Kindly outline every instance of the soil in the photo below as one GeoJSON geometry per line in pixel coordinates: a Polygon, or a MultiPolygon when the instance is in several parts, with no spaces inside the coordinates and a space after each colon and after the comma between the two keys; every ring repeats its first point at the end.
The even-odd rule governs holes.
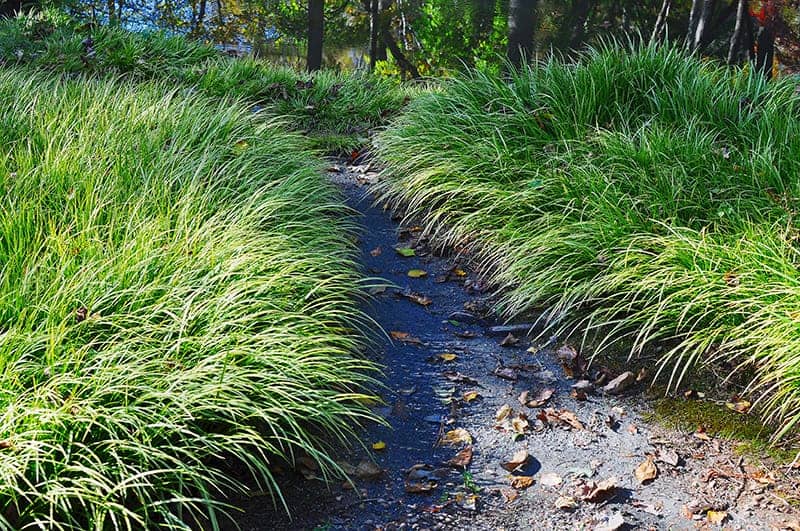
{"type": "MultiPolygon", "coordinates": [[[[387,280],[393,287],[373,289],[374,297],[365,310],[386,333],[379,336],[369,355],[384,367],[383,406],[378,410],[390,426],[369,425],[362,434],[366,446],[342,454],[342,462],[362,469],[352,484],[308,479],[314,471],[288,471],[281,477],[283,492],[292,517],[259,492],[238,504],[243,510],[236,524],[243,530],[504,529],[800,529],[800,469],[735,454],[733,443],[702,431],[678,431],[644,420],[652,410],[643,393],[649,380],[635,381],[618,396],[591,389],[585,397],[571,388],[580,377],[612,379],[620,374],[582,374],[581,354],[557,338],[533,346],[522,327],[511,338],[492,327],[503,325],[488,318],[491,302],[482,283],[463,257],[435,257],[414,227],[399,227],[390,211],[374,206],[369,186],[378,177],[368,166],[339,163],[329,171],[360,215],[363,228],[360,245],[365,275],[387,280]],[[472,450],[471,462],[464,467],[445,464],[468,445],[472,450]],[[446,444],[448,432],[465,429],[473,443],[446,444]],[[515,469],[514,455],[525,449],[528,458],[515,469]],[[395,248],[413,248],[416,256],[402,257],[395,248]],[[498,411],[507,406],[513,411],[498,422],[498,411]],[[424,277],[411,278],[410,270],[425,271],[424,277]],[[373,459],[378,468],[375,476],[366,464],[373,459]],[[518,400],[525,390],[529,392],[525,406],[518,400]],[[373,450],[372,443],[385,443],[385,449],[373,450]]],[[[637,376],[642,367],[633,364],[626,368],[637,376]]]]}

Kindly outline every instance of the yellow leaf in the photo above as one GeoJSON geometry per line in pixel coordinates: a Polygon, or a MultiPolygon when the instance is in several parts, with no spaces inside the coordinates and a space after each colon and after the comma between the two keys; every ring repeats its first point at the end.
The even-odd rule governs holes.
{"type": "Polygon", "coordinates": [[[709,510],[707,513],[707,518],[709,523],[715,524],[719,524],[723,522],[727,519],[728,515],[727,511],[717,511],[709,510]]]}
{"type": "Polygon", "coordinates": [[[457,357],[457,355],[452,353],[442,353],[437,356],[443,361],[446,362],[450,362],[454,361],[457,357]]]}
{"type": "Polygon", "coordinates": [[[412,269],[407,272],[407,276],[411,278],[421,278],[427,276],[427,272],[425,270],[417,269],[412,269]]]}
{"type": "Polygon", "coordinates": [[[379,441],[372,444],[372,448],[377,451],[380,451],[385,449],[387,445],[386,444],[386,443],[382,441],[379,441]]]}
{"type": "Polygon", "coordinates": [[[472,402],[480,397],[480,394],[476,391],[468,391],[463,394],[463,400],[468,403],[472,402]]]}

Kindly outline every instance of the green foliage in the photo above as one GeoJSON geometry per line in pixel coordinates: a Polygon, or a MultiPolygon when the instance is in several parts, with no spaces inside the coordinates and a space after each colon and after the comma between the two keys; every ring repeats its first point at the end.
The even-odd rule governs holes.
{"type": "Polygon", "coordinates": [[[317,146],[324,149],[347,150],[362,145],[369,129],[382,124],[405,103],[410,90],[399,85],[396,81],[363,74],[346,74],[324,71],[309,75],[287,68],[276,67],[256,59],[234,59],[222,56],[212,47],[160,33],[137,34],[113,27],[77,27],[67,19],[53,19],[53,13],[47,12],[0,22],[0,59],[7,65],[28,65],[56,73],[122,77],[138,80],[160,79],[213,96],[244,100],[259,107],[265,115],[292,117],[289,126],[318,139],[317,146]],[[91,54],[86,49],[85,40],[90,34],[93,40],[91,54]]]}
{"type": "Polygon", "coordinates": [[[385,200],[405,206],[408,217],[423,220],[433,241],[445,246],[472,240],[493,281],[505,292],[501,305],[507,315],[543,308],[549,333],[579,330],[602,335],[599,350],[623,340],[634,354],[650,343],[668,340],[671,347],[663,357],[659,373],[676,385],[694,365],[721,358],[756,368],[753,388],[763,391],[761,405],[768,418],[783,423],[778,438],[800,423],[800,259],[798,212],[800,157],[800,100],[792,80],[771,83],[745,70],[726,70],[670,47],[639,47],[632,51],[613,44],[587,51],[575,65],[553,59],[501,77],[474,71],[444,84],[441,91],[419,96],[402,116],[377,138],[378,156],[386,163],[391,177],[384,184],[385,200]]]}
{"type": "Polygon", "coordinates": [[[256,119],[244,106],[182,94],[167,83],[139,83],[94,80],[74,82],[14,68],[0,71],[0,192],[4,206],[0,213],[0,410],[0,529],[182,529],[218,526],[227,494],[245,489],[229,470],[244,471],[280,500],[270,464],[307,454],[319,463],[324,476],[338,471],[328,453],[333,444],[350,440],[354,426],[371,415],[363,392],[374,366],[352,355],[361,341],[354,331],[363,316],[354,308],[358,281],[344,208],[303,139],[268,121],[256,119]]]}

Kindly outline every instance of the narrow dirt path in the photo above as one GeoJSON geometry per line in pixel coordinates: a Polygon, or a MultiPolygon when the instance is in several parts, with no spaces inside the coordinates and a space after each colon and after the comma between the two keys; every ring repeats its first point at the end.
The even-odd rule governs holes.
{"type": "Polygon", "coordinates": [[[358,450],[341,458],[356,476],[356,490],[343,483],[329,487],[298,472],[286,473],[284,491],[295,518],[273,509],[269,497],[254,496],[247,501],[239,525],[245,530],[298,529],[689,529],[723,527],[727,529],[800,529],[797,510],[783,500],[798,483],[798,470],[769,470],[753,465],[733,454],[729,444],[702,433],[680,433],[652,425],[642,419],[648,405],[640,398],[644,383],[633,382],[620,395],[573,390],[576,379],[568,378],[563,365],[575,364],[573,351],[555,339],[538,350],[520,333],[507,337],[485,317],[485,295],[466,263],[433,256],[412,227],[399,228],[388,212],[373,206],[368,183],[377,176],[366,168],[342,165],[330,175],[342,186],[351,206],[363,214],[360,244],[366,274],[386,279],[398,288],[378,289],[367,311],[393,338],[381,337],[371,355],[385,367],[385,407],[380,411],[392,428],[371,426],[363,437],[379,449],[358,450]],[[369,466],[371,456],[378,467],[369,466]]]}

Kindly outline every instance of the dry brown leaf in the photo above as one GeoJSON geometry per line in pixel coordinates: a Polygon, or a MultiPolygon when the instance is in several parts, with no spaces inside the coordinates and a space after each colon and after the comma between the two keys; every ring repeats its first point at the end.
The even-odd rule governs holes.
{"type": "Polygon", "coordinates": [[[379,246],[374,249],[370,251],[371,256],[376,257],[381,255],[382,253],[382,248],[383,247],[379,246]]]}
{"type": "Polygon", "coordinates": [[[515,336],[511,333],[509,333],[500,343],[501,348],[502,347],[509,347],[514,346],[518,344],[520,340],[515,336]]]}
{"type": "Polygon", "coordinates": [[[707,434],[705,427],[701,425],[697,428],[696,432],[694,432],[693,436],[698,439],[705,441],[712,441],[711,437],[707,434]]]}
{"type": "Polygon", "coordinates": [[[516,489],[523,490],[528,488],[533,485],[535,479],[531,476],[511,476],[511,486],[516,489]]]}
{"type": "Polygon", "coordinates": [[[512,430],[515,434],[522,435],[529,426],[527,419],[521,415],[519,415],[510,421],[511,426],[512,430]]]}
{"type": "Polygon", "coordinates": [[[543,406],[552,397],[555,392],[555,388],[542,388],[536,396],[526,402],[527,407],[534,408],[543,406]]]}
{"type": "Polygon", "coordinates": [[[519,497],[519,493],[517,490],[510,488],[501,488],[500,492],[504,499],[507,504],[512,502],[519,497]]]}
{"type": "Polygon", "coordinates": [[[466,468],[471,462],[473,455],[473,450],[472,446],[467,446],[467,447],[458,452],[455,456],[446,462],[448,466],[456,468],[466,468]]]}
{"type": "Polygon", "coordinates": [[[456,446],[462,444],[472,444],[473,440],[471,436],[468,431],[462,428],[456,428],[445,433],[441,440],[442,444],[444,444],[456,446]]]}
{"type": "Polygon", "coordinates": [[[745,414],[749,411],[752,404],[746,400],[739,399],[735,396],[732,402],[727,402],[726,405],[727,408],[733,411],[741,414],[745,414]]]}
{"type": "Polygon", "coordinates": [[[655,464],[652,456],[648,456],[634,471],[634,475],[641,484],[654,479],[658,476],[658,470],[655,464]]]}
{"type": "Polygon", "coordinates": [[[459,372],[455,371],[446,371],[441,374],[447,379],[452,382],[459,383],[466,385],[478,385],[478,381],[459,372]]]}
{"type": "Polygon", "coordinates": [[[577,500],[571,496],[560,496],[555,502],[555,507],[561,510],[569,511],[577,508],[578,506],[577,500]]]}
{"type": "Polygon", "coordinates": [[[522,466],[526,464],[529,459],[529,455],[527,450],[523,449],[516,452],[508,462],[501,463],[501,465],[506,471],[512,472],[522,466]]]}
{"type": "Polygon", "coordinates": [[[547,486],[554,487],[558,486],[563,482],[563,478],[555,473],[549,472],[541,474],[539,480],[540,484],[547,486]]]}
{"type": "Polygon", "coordinates": [[[582,431],[584,428],[583,424],[580,422],[575,413],[566,409],[561,409],[559,412],[552,408],[547,408],[540,411],[537,418],[546,423],[559,423],[582,431]]]}
{"type": "Polygon", "coordinates": [[[374,462],[365,459],[359,462],[355,469],[355,476],[360,479],[373,479],[378,477],[383,474],[383,470],[374,463],[374,462]]]}
{"type": "Polygon", "coordinates": [[[500,422],[507,418],[513,413],[513,409],[507,404],[505,404],[500,407],[496,413],[495,418],[496,422],[500,422]]]}
{"type": "Polygon", "coordinates": [[[405,343],[420,345],[422,344],[422,341],[406,332],[396,331],[390,331],[390,337],[395,340],[405,343]]]}
{"type": "Polygon", "coordinates": [[[407,493],[426,493],[432,490],[437,487],[437,483],[433,481],[406,481],[404,486],[407,493]]]}
{"type": "Polygon", "coordinates": [[[498,377],[504,379],[512,381],[516,381],[519,377],[518,373],[515,369],[508,367],[498,367],[494,370],[493,374],[498,377]]]}
{"type": "Polygon", "coordinates": [[[611,497],[616,491],[617,478],[612,477],[597,483],[593,481],[587,481],[579,488],[578,495],[580,499],[594,503],[603,501],[611,497]]]}

